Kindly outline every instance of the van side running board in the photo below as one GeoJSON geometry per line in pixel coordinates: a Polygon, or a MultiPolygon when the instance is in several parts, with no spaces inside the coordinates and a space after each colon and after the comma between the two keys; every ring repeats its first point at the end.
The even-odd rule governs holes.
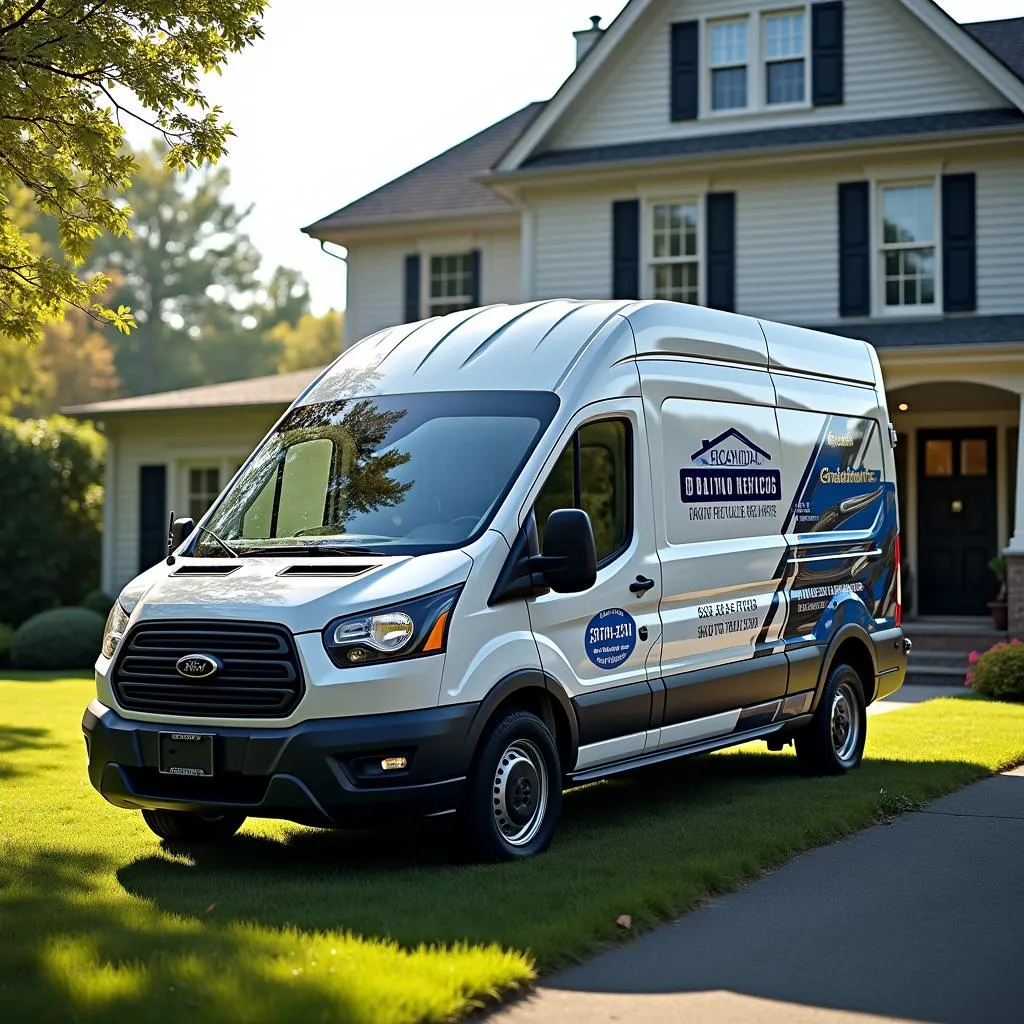
{"type": "Polygon", "coordinates": [[[805,724],[811,720],[813,714],[803,714],[747,731],[729,733],[690,744],[640,755],[616,762],[566,774],[564,784],[566,789],[571,786],[598,780],[616,774],[665,761],[701,754],[766,737],[782,729],[805,724]]]}

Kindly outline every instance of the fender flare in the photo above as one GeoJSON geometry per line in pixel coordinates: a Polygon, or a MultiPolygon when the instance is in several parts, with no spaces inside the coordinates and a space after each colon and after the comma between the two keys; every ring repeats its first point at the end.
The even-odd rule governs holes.
{"type": "Polygon", "coordinates": [[[877,660],[873,642],[869,633],[858,623],[848,623],[839,629],[829,642],[822,659],[811,710],[816,711],[826,681],[831,671],[835,657],[841,644],[848,639],[858,639],[866,649],[870,658],[872,667],[872,694],[864,693],[866,703],[871,701],[877,681],[877,660]]]}
{"type": "Polygon", "coordinates": [[[572,704],[567,694],[558,682],[539,669],[520,669],[506,675],[494,685],[480,703],[472,721],[466,737],[466,747],[467,763],[472,762],[482,734],[498,706],[518,691],[529,689],[545,691],[562,710],[569,727],[570,755],[574,761],[579,745],[579,734],[578,721],[572,704]]]}

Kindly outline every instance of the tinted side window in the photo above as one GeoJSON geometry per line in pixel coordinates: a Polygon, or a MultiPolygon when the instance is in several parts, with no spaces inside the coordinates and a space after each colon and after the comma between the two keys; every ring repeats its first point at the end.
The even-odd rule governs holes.
{"type": "Polygon", "coordinates": [[[598,421],[581,427],[563,451],[535,503],[535,512],[541,544],[546,521],[551,512],[560,508],[582,508],[591,518],[599,563],[606,562],[627,544],[631,534],[630,430],[627,421],[616,419],[598,421]]]}

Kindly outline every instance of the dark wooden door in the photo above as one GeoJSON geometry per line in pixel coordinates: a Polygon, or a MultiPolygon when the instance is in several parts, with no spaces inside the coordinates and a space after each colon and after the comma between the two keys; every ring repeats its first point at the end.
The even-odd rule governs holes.
{"type": "Polygon", "coordinates": [[[987,615],[986,603],[995,596],[997,582],[987,564],[997,551],[996,431],[992,428],[918,431],[918,586],[920,614],[941,615],[987,615]]]}

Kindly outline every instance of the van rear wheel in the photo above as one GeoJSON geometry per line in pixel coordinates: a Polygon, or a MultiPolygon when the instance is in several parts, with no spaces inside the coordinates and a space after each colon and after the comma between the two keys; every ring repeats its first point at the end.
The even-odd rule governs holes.
{"type": "Polygon", "coordinates": [[[491,727],[477,753],[468,782],[467,798],[463,813],[466,836],[478,857],[489,860],[516,860],[528,858],[546,850],[553,836],[562,803],[561,768],[554,739],[542,720],[530,712],[517,710],[507,713],[491,727]]]}
{"type": "Polygon", "coordinates": [[[795,733],[794,742],[797,756],[802,768],[810,774],[818,775],[841,774],[856,768],[861,763],[866,737],[866,713],[862,683],[858,674],[851,666],[841,663],[831,669],[818,707],[809,725],[795,733]]]}
{"type": "Polygon", "coordinates": [[[215,842],[229,839],[240,829],[246,819],[246,815],[235,813],[227,813],[217,816],[205,817],[196,813],[161,809],[143,809],[142,815],[149,828],[160,838],[171,841],[188,842],[215,842]]]}

